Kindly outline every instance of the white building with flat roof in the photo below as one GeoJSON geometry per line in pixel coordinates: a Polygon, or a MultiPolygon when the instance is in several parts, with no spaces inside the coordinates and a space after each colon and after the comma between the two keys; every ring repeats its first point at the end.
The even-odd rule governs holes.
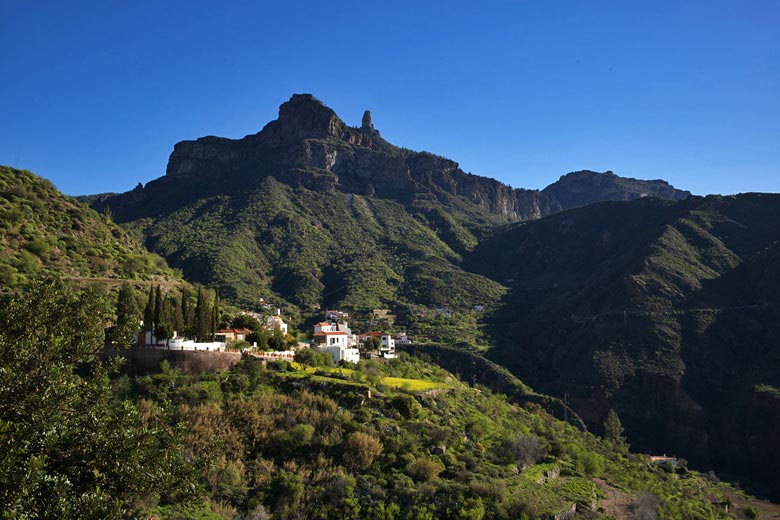
{"type": "Polygon", "coordinates": [[[380,355],[385,358],[391,359],[396,357],[395,340],[392,335],[386,334],[388,335],[382,335],[380,339],[381,343],[380,348],[380,355]]]}
{"type": "Polygon", "coordinates": [[[360,359],[359,349],[355,348],[350,348],[340,345],[326,346],[325,349],[333,358],[335,366],[337,365],[342,361],[346,361],[352,363],[358,363],[360,359]]]}

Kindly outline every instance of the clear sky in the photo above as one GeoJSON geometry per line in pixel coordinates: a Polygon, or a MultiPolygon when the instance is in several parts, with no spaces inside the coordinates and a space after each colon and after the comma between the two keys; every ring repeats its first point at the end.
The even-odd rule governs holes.
{"type": "Polygon", "coordinates": [[[582,169],[611,170],[620,175],[649,179],[662,178],[698,194],[780,190],[780,0],[724,1],[569,1],[325,2],[222,2],[138,0],[32,2],[0,0],[0,163],[33,170],[70,195],[127,190],[164,174],[168,156],[176,142],[209,134],[237,138],[259,131],[293,93],[310,92],[334,109],[348,124],[359,125],[363,109],[371,109],[375,127],[392,143],[418,150],[427,150],[457,160],[464,170],[498,179],[515,187],[542,188],[567,172],[582,169]]]}

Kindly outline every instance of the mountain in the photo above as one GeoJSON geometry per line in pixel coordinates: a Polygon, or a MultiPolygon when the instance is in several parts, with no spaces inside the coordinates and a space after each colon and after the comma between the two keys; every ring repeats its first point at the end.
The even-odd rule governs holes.
{"type": "Polygon", "coordinates": [[[304,308],[335,304],[362,309],[402,305],[468,307],[496,302],[505,290],[499,283],[460,269],[461,260],[494,225],[540,218],[587,200],[630,199],[652,194],[678,199],[689,195],[659,181],[644,182],[591,172],[574,172],[542,191],[512,188],[495,180],[463,172],[454,161],[425,152],[416,152],[390,145],[375,128],[367,111],[360,127],[348,127],[333,111],[309,94],[295,95],[280,107],[278,119],[267,124],[259,133],[235,140],[211,136],[178,143],[171,154],[165,176],[124,194],[93,196],[88,200],[99,212],[108,207],[116,220],[146,237],[147,248],[160,254],[192,280],[218,287],[224,296],[243,305],[256,305],[260,298],[272,296],[304,308]]]}
{"type": "Polygon", "coordinates": [[[544,188],[541,192],[553,200],[563,209],[568,209],[606,201],[626,201],[649,196],[653,196],[670,200],[683,200],[691,196],[690,192],[677,189],[664,180],[653,180],[649,181],[620,177],[609,171],[601,173],[584,170],[564,175],[556,182],[544,188]]]}
{"type": "Polygon", "coordinates": [[[489,327],[496,347],[488,354],[539,391],[567,397],[575,410],[592,426],[601,424],[611,406],[619,412],[633,445],[640,450],[683,454],[697,466],[727,471],[777,485],[773,470],[780,461],[780,452],[774,433],[780,429],[780,321],[778,261],[780,257],[780,194],[745,194],[731,197],[694,197],[675,203],[650,197],[625,203],[610,202],[571,210],[537,221],[501,227],[469,253],[463,267],[506,284],[509,289],[500,307],[491,315],[489,327]]]}
{"type": "Polygon", "coordinates": [[[22,286],[30,277],[52,275],[75,280],[80,283],[107,282],[118,279],[148,280],[161,283],[180,282],[180,276],[158,255],[152,254],[111,220],[110,216],[98,214],[87,206],[59,192],[50,182],[26,171],[0,165],[0,288],[3,292],[22,286]]]}

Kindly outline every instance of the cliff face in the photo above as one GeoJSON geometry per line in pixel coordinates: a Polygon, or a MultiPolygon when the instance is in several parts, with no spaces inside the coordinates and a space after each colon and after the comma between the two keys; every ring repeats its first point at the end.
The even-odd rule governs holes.
{"type": "Polygon", "coordinates": [[[648,196],[653,196],[670,200],[683,200],[691,196],[690,192],[676,189],[664,180],[645,181],[636,179],[620,177],[609,171],[602,173],[584,170],[563,175],[557,182],[545,188],[542,192],[555,199],[562,207],[567,209],[605,201],[626,201],[648,196]]]}
{"type": "Polygon", "coordinates": [[[464,173],[454,161],[428,153],[416,153],[395,147],[383,139],[373,125],[370,113],[366,111],[360,128],[349,127],[330,109],[310,95],[295,95],[280,107],[278,119],[267,124],[260,133],[238,140],[210,137],[177,143],[170,157],[166,175],[177,179],[202,180],[239,174],[256,175],[272,174],[279,180],[292,186],[321,191],[339,191],[411,202],[421,198],[445,199],[449,196],[461,197],[485,211],[509,221],[534,219],[561,210],[560,206],[546,194],[530,190],[516,190],[495,180],[464,173]]]}
{"type": "Polygon", "coordinates": [[[464,172],[456,162],[430,153],[420,153],[396,147],[384,140],[374,126],[370,111],[365,113],[360,128],[349,127],[329,108],[309,94],[297,94],[280,106],[278,119],[268,123],[259,133],[236,140],[210,136],[176,144],[169,160],[165,177],[152,182],[142,191],[94,201],[95,205],[108,204],[119,219],[129,220],[152,215],[163,200],[176,204],[172,197],[186,202],[213,192],[216,186],[250,185],[269,175],[290,186],[328,192],[342,192],[396,200],[406,204],[421,200],[452,204],[453,197],[500,222],[533,220],[572,207],[602,200],[628,200],[649,194],[677,200],[690,194],[675,189],[662,181],[641,181],[621,178],[609,172],[602,174],[587,171],[568,174],[543,190],[514,189],[496,180],[464,172]]]}

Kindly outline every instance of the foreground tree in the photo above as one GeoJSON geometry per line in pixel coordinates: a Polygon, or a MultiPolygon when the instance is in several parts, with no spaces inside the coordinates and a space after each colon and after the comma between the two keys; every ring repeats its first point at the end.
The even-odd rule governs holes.
{"type": "Polygon", "coordinates": [[[178,445],[170,429],[161,421],[141,425],[138,411],[132,403],[114,399],[108,375],[118,362],[101,363],[97,357],[104,344],[102,295],[95,290],[76,294],[59,283],[37,283],[20,296],[0,303],[0,502],[3,506],[1,518],[117,518],[133,514],[133,504],[140,503],[160,489],[180,489],[181,467],[178,445]]]}

